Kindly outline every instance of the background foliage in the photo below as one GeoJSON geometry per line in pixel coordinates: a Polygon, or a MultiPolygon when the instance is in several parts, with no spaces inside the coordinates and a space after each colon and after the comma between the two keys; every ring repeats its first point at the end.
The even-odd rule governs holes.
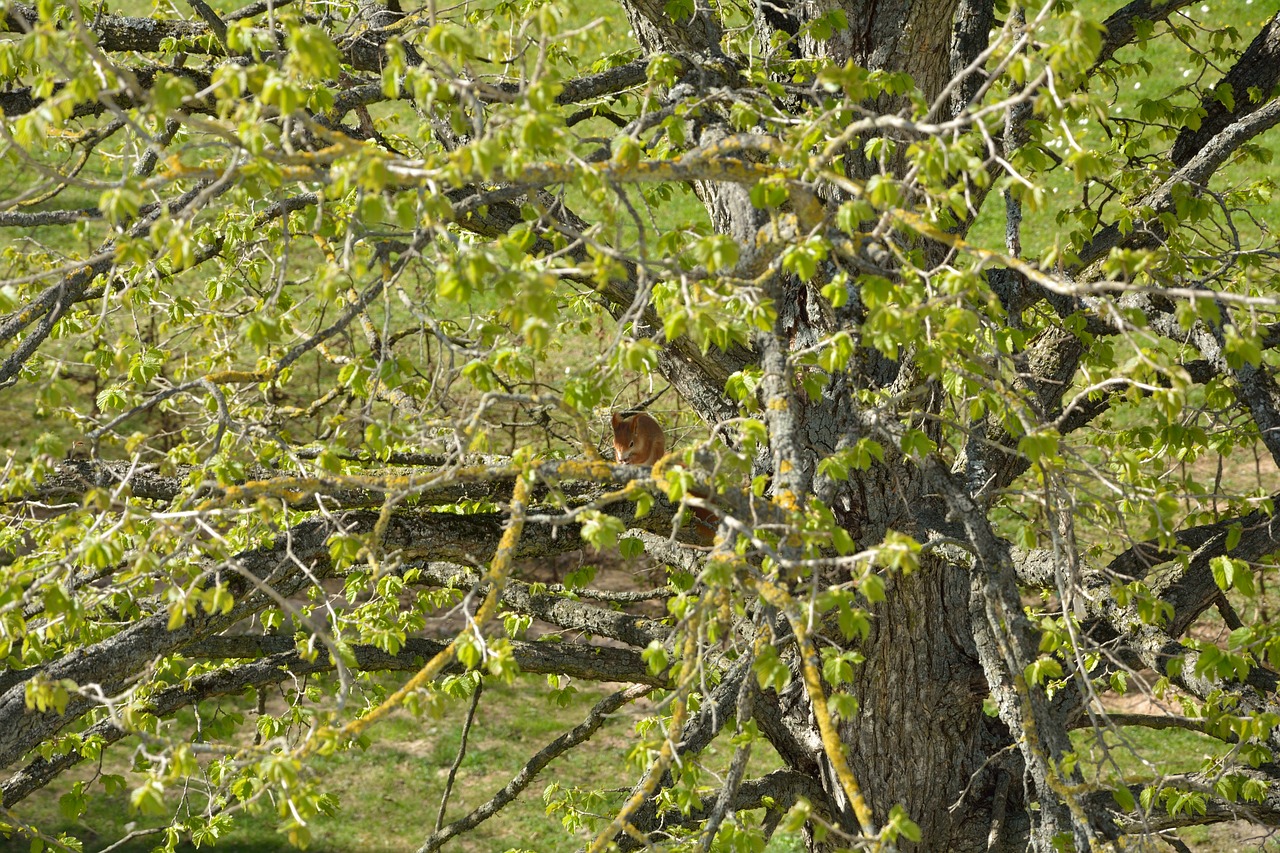
{"type": "Polygon", "coordinates": [[[1244,816],[1275,825],[1270,769],[1278,711],[1265,691],[1280,660],[1271,584],[1275,562],[1277,271],[1273,54],[1276,3],[997,3],[982,75],[931,81],[898,65],[834,61],[860,24],[834,3],[774,12],[744,4],[495,2],[414,9],[360,2],[66,4],[5,4],[0,314],[4,527],[0,529],[0,707],[5,833],[35,847],[254,843],[236,827],[336,849],[364,845],[396,815],[395,850],[442,843],[556,849],[614,840],[627,801],[669,847],[786,850],[821,844],[911,844],[943,819],[860,800],[838,746],[875,695],[874,640],[900,590],[946,563],[983,575],[1007,567],[1005,657],[974,700],[1061,800],[1061,833],[1092,841],[1244,816]],[[446,825],[398,802],[401,775],[421,777],[455,760],[454,735],[474,715],[478,741],[462,752],[450,821],[487,801],[544,745],[565,768],[524,794],[513,824],[446,825]],[[674,453],[651,470],[608,466],[608,413],[646,402],[663,420],[674,453]],[[810,787],[746,696],[752,683],[781,707],[806,701],[824,778],[810,787]],[[729,703],[700,751],[675,760],[716,701],[729,703]],[[682,503],[720,519],[714,544],[679,522],[682,503]],[[555,735],[618,714],[582,751],[555,735]],[[1076,704],[1070,727],[1044,709],[1065,694],[1076,704]],[[805,434],[788,417],[813,426],[834,409],[849,422],[805,434]],[[1133,691],[1165,702],[1159,714],[1128,704],[1133,691]],[[1200,732],[1171,748],[1168,725],[1200,732]]]}

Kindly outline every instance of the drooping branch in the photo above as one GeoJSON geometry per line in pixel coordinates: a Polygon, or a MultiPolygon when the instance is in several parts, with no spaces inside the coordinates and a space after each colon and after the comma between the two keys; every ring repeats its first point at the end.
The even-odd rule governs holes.
{"type": "MultiPolygon", "coordinates": [[[[175,653],[271,605],[277,598],[256,590],[259,584],[271,587],[279,597],[287,597],[333,574],[327,539],[335,532],[357,537],[385,529],[380,548],[407,562],[415,559],[450,560],[457,564],[488,559],[494,552],[502,532],[500,516],[465,516],[439,513],[395,514],[381,523],[378,512],[358,511],[300,523],[282,533],[273,545],[233,555],[222,572],[231,576],[229,587],[235,602],[228,612],[192,614],[182,626],[170,631],[167,611],[140,619],[121,632],[43,667],[39,674],[51,680],[95,685],[108,696],[117,692],[152,660],[175,653]]],[[[617,638],[641,647],[666,633],[659,623],[556,597],[537,597],[515,582],[504,593],[503,606],[526,611],[567,628],[617,638]]],[[[25,684],[19,683],[0,695],[0,766],[6,764],[90,710],[94,703],[84,696],[72,697],[63,715],[26,713],[25,684]]],[[[513,554],[517,558],[561,553],[579,547],[577,526],[530,525],[513,554]]],[[[423,574],[443,584],[453,580],[474,587],[476,577],[448,576],[427,566],[423,574]]],[[[646,527],[665,514],[657,511],[642,519],[646,527]]],[[[666,513],[667,530],[672,516],[666,513]]]]}
{"type": "MultiPolygon", "coordinates": [[[[184,656],[194,658],[261,658],[197,676],[188,683],[159,690],[144,701],[143,708],[154,716],[165,717],[204,700],[243,693],[246,688],[260,689],[292,679],[334,671],[334,665],[329,655],[302,657],[291,637],[231,635],[204,638],[182,651],[184,656]]],[[[583,680],[638,684],[642,692],[671,685],[664,675],[652,673],[636,651],[575,643],[512,641],[513,658],[522,671],[535,674],[560,674],[583,680]]],[[[448,644],[441,641],[410,637],[394,656],[371,645],[356,644],[349,647],[354,670],[364,672],[418,672],[424,659],[430,659],[448,644]]],[[[9,808],[84,758],[76,749],[50,759],[36,758],[4,783],[2,806],[9,808]]],[[[92,725],[82,736],[86,741],[100,739],[107,746],[131,733],[113,716],[92,725]]],[[[461,671],[456,663],[445,672],[461,671]]]]}
{"type": "MultiPolygon", "coordinates": [[[[154,716],[163,717],[208,698],[234,694],[251,687],[255,688],[280,682],[291,677],[290,673],[280,665],[285,661],[297,658],[296,652],[290,651],[247,664],[199,675],[186,684],[162,689],[149,697],[146,707],[154,716]]],[[[3,806],[7,808],[20,801],[83,759],[81,752],[74,749],[48,759],[37,757],[3,783],[3,806]]],[[[105,747],[128,735],[128,731],[114,719],[108,718],[94,724],[82,733],[82,739],[101,738],[105,747]]]]}
{"type": "MultiPolygon", "coordinates": [[[[105,695],[115,695],[153,660],[173,653],[195,641],[218,632],[271,604],[274,599],[256,591],[250,577],[270,586],[281,596],[292,595],[312,582],[298,566],[306,566],[313,577],[326,577],[330,563],[326,540],[333,527],[329,522],[306,522],[284,533],[275,547],[244,552],[232,558],[245,574],[234,577],[229,585],[235,602],[228,612],[201,612],[190,614],[184,624],[171,630],[166,611],[137,620],[119,633],[43,666],[39,675],[53,681],[67,680],[78,685],[93,685],[105,695]]],[[[74,695],[61,714],[27,712],[24,682],[0,694],[0,767],[10,764],[27,751],[82,716],[97,703],[85,696],[74,695]]]]}
{"type": "MultiPolygon", "coordinates": [[[[110,270],[114,263],[116,239],[107,239],[90,259],[63,275],[58,283],[45,289],[38,297],[0,319],[0,344],[11,341],[34,323],[34,327],[0,366],[0,389],[12,384],[21,369],[48,337],[61,317],[73,306],[86,299],[93,281],[110,270]]],[[[129,239],[136,239],[146,234],[154,221],[164,212],[176,218],[189,213],[188,206],[231,189],[229,184],[197,181],[196,185],[166,206],[157,206],[131,224],[127,232],[129,239]]]]}

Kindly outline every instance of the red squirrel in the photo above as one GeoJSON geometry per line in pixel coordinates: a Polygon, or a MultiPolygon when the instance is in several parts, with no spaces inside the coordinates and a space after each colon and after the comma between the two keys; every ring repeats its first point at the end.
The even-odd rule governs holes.
{"type": "MultiPolygon", "coordinates": [[[[612,423],[616,460],[625,464],[642,465],[653,465],[666,454],[666,436],[661,426],[652,416],[643,412],[621,415],[615,412],[612,416],[612,423]]],[[[700,541],[705,544],[713,541],[718,519],[713,512],[705,508],[693,507],[692,512],[695,520],[694,529],[700,541]]],[[[695,497],[706,497],[702,492],[693,492],[695,497]]]]}
{"type": "Polygon", "coordinates": [[[666,439],[663,429],[653,417],[646,413],[640,412],[621,416],[615,412],[612,416],[612,424],[616,457],[617,461],[628,464],[641,465],[651,465],[658,461],[665,453],[666,439]]]}

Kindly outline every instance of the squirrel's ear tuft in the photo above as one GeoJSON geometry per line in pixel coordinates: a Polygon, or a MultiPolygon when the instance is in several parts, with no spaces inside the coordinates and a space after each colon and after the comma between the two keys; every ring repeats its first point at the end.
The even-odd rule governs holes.
{"type": "Polygon", "coordinates": [[[613,412],[611,421],[613,429],[616,430],[624,423],[624,419],[616,412],[613,412]]]}

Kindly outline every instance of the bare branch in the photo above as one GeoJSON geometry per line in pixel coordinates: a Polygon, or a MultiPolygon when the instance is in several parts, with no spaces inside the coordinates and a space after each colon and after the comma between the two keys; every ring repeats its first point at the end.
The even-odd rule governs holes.
{"type": "Polygon", "coordinates": [[[587,740],[604,725],[610,715],[626,704],[647,694],[653,688],[645,686],[635,686],[610,695],[593,706],[585,720],[541,749],[528,761],[508,784],[485,803],[475,809],[466,816],[436,831],[426,839],[419,849],[419,853],[429,853],[438,849],[450,839],[473,828],[491,817],[515,799],[551,761],[587,740]]]}

